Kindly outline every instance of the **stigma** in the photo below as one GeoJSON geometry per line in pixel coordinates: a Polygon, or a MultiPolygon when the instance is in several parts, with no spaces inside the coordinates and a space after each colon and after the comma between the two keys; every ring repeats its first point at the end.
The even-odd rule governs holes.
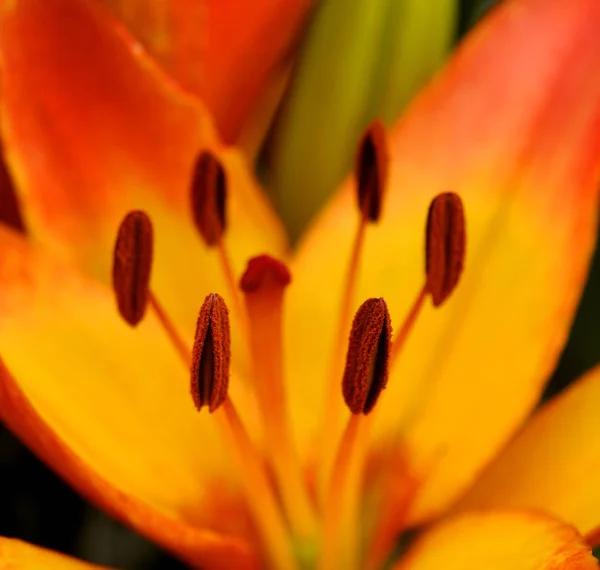
{"type": "Polygon", "coordinates": [[[246,503],[267,568],[283,569],[317,568],[321,570],[382,568],[399,528],[389,526],[389,515],[401,508],[395,489],[382,488],[380,503],[368,507],[375,524],[364,525],[366,502],[364,479],[369,453],[371,427],[390,375],[428,298],[436,309],[444,305],[458,286],[464,267],[466,244],[465,210],[459,194],[445,191],[432,199],[428,212],[424,212],[424,276],[410,311],[399,323],[394,334],[388,305],[383,297],[366,298],[353,314],[363,246],[366,231],[377,231],[377,224],[385,213],[388,177],[387,135],[381,121],[370,125],[359,142],[355,163],[356,233],[344,286],[340,293],[341,307],[327,383],[323,388],[326,405],[312,466],[300,455],[293,436],[284,373],[284,327],[286,294],[294,279],[285,262],[263,253],[249,259],[244,270],[233,268],[227,248],[227,201],[229,178],[217,155],[205,149],[198,154],[190,174],[190,211],[200,239],[218,255],[227,286],[225,291],[213,291],[200,300],[194,338],[190,339],[181,334],[151,287],[154,232],[150,217],[142,211],[127,212],[119,228],[114,249],[113,284],[117,308],[127,325],[140,326],[149,309],[154,312],[189,376],[190,404],[219,426],[237,464],[246,503]],[[250,357],[248,385],[255,397],[262,429],[261,445],[250,437],[237,409],[245,403],[236,401],[229,394],[232,334],[242,336],[250,357]],[[230,308],[239,318],[239,329],[231,331],[230,308]]]}

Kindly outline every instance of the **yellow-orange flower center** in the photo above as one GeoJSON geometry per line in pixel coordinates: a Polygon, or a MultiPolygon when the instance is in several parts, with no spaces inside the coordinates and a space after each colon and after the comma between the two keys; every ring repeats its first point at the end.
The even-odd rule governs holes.
{"type": "Polygon", "coordinates": [[[314,477],[309,480],[294,441],[286,401],[284,372],[283,333],[285,294],[292,278],[285,264],[265,254],[251,259],[237,286],[225,244],[225,210],[227,187],[226,172],[214,154],[201,153],[194,167],[191,204],[198,229],[207,246],[217,248],[231,298],[242,319],[242,330],[251,358],[251,387],[256,395],[264,436],[264,446],[259,448],[253,442],[239,416],[228,392],[231,349],[228,309],[223,298],[215,292],[206,297],[200,308],[193,347],[181,336],[149,285],[152,256],[152,223],[144,212],[129,212],[119,230],[114,259],[114,286],[119,310],[128,324],[137,325],[150,305],[190,373],[192,399],[198,410],[208,406],[240,466],[240,478],[268,567],[286,569],[318,567],[322,570],[376,568],[385,562],[410,504],[418,489],[418,480],[400,493],[392,478],[378,477],[384,486],[370,529],[363,528],[364,474],[368,454],[370,429],[377,401],[387,382],[389,368],[394,365],[428,295],[436,307],[443,303],[456,287],[463,267],[465,248],[464,208],[459,196],[452,193],[441,194],[432,201],[426,224],[426,273],[423,286],[394,338],[387,306],[383,298],[367,299],[358,309],[351,324],[350,308],[353,304],[363,241],[367,225],[380,219],[387,175],[387,154],[384,129],[378,121],[369,127],[361,141],[356,163],[357,209],[358,213],[356,235],[341,301],[338,335],[331,362],[325,415],[319,435],[319,453],[314,477]],[[344,429],[336,404],[342,396],[351,413],[344,429]]]}

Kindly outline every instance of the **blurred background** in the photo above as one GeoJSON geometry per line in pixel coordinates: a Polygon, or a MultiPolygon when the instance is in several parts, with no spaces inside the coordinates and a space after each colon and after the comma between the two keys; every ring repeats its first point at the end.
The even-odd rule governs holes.
{"type": "MultiPolygon", "coordinates": [[[[17,440],[0,425],[0,487],[3,491],[0,512],[0,535],[13,536],[60,551],[74,554],[84,559],[116,567],[137,569],[174,568],[183,567],[144,539],[112,520],[84,501],[43,465],[17,440]]],[[[600,255],[597,250],[588,282],[569,341],[554,375],[549,382],[545,397],[555,394],[580,374],[600,360],[600,255]]],[[[454,45],[497,0],[462,0],[452,22],[450,43],[454,45]]],[[[17,210],[11,210],[8,193],[0,193],[4,214],[15,225],[19,224],[17,210]]],[[[6,175],[0,170],[0,188],[8,188],[8,181],[1,177],[6,175]]]]}

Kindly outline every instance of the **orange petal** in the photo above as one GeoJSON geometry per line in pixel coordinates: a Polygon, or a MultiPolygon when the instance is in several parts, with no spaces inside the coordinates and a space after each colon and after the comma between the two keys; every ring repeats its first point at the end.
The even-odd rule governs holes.
{"type": "Polygon", "coordinates": [[[574,529],[556,520],[537,513],[522,511],[490,511],[470,513],[443,521],[425,533],[408,552],[405,558],[393,566],[393,570],[437,570],[441,568],[461,570],[526,570],[590,570],[598,568],[598,563],[585,543],[574,529]]]}
{"type": "MultiPolygon", "coordinates": [[[[401,430],[413,471],[426,478],[411,517],[418,520],[445,506],[464,490],[525,418],[534,405],[566,339],[586,275],[595,238],[600,158],[600,5],[596,0],[516,0],[502,4],[468,39],[449,64],[392,130],[389,192],[381,223],[368,229],[355,305],[370,297],[385,297],[396,331],[424,283],[424,228],[429,202],[438,193],[452,189],[463,197],[467,222],[467,255],[464,273],[453,296],[437,310],[427,301],[376,409],[375,433],[383,443],[401,430]]],[[[342,284],[357,223],[352,184],[348,182],[322,215],[301,246],[292,270],[295,280],[289,292],[288,332],[292,399],[298,403],[295,417],[301,437],[314,432],[332,345],[342,284]]]]}
{"type": "Polygon", "coordinates": [[[151,313],[133,330],[117,314],[115,302],[108,290],[82,278],[0,226],[0,417],[27,445],[83,495],[189,562],[209,567],[230,568],[232,563],[251,568],[256,561],[253,551],[243,538],[253,538],[239,488],[239,482],[212,416],[196,412],[189,393],[188,373],[151,313]]]}
{"type": "Polygon", "coordinates": [[[95,570],[99,570],[103,567],[87,563],[19,540],[2,537],[0,537],[0,568],[6,570],[95,570]]]}
{"type": "Polygon", "coordinates": [[[215,135],[205,108],[196,100],[179,91],[117,24],[102,4],[88,0],[12,0],[1,7],[0,55],[3,71],[1,115],[8,160],[23,199],[26,218],[32,233],[44,244],[100,279],[108,281],[114,236],[122,216],[130,209],[146,209],[155,223],[157,239],[155,288],[168,309],[192,332],[198,306],[206,293],[226,290],[216,253],[206,251],[191,222],[189,190],[193,161],[200,150],[209,148],[223,161],[231,186],[228,203],[229,232],[226,239],[237,267],[243,267],[249,257],[264,250],[279,256],[286,243],[279,223],[253,179],[242,156],[233,149],[222,147],[215,135]]]}
{"type": "Polygon", "coordinates": [[[600,403],[600,368],[599,366],[541,408],[528,422],[525,427],[494,461],[456,508],[461,509],[483,506],[533,507],[545,510],[576,526],[581,533],[587,533],[600,524],[600,485],[597,478],[600,468],[600,417],[598,410],[600,403]]]}
{"type": "Polygon", "coordinates": [[[269,0],[253,0],[247,3],[236,0],[171,0],[167,1],[127,0],[104,0],[158,61],[160,65],[187,89],[200,96],[204,100],[214,117],[220,133],[227,142],[234,142],[249,113],[254,109],[265,87],[278,69],[289,57],[315,0],[287,0],[283,10],[279,3],[269,0]]]}

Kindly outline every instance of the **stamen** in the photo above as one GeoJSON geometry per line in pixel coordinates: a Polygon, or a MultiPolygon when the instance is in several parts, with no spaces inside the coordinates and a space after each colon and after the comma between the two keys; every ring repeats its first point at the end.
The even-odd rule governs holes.
{"type": "Polygon", "coordinates": [[[136,326],[143,318],[146,310],[152,261],[153,247],[153,231],[152,224],[148,216],[143,211],[131,211],[124,218],[119,228],[114,250],[113,265],[113,288],[115,292],[119,313],[132,326],[136,326]]]}
{"type": "Polygon", "coordinates": [[[130,325],[135,326],[141,321],[149,304],[154,311],[160,323],[186,367],[189,368],[191,364],[189,348],[177,331],[172,321],[149,286],[151,270],[153,245],[153,228],[150,218],[142,211],[132,211],[125,216],[119,228],[114,252],[113,269],[113,285],[120,314],[130,325]]]}
{"type": "Polygon", "coordinates": [[[384,124],[377,118],[367,129],[363,135],[359,144],[356,161],[355,173],[357,181],[357,196],[359,208],[365,218],[372,222],[376,222],[380,219],[383,200],[383,196],[387,183],[389,157],[387,147],[387,136],[384,124]]]}
{"type": "Polygon", "coordinates": [[[210,294],[205,299],[199,312],[192,356],[191,375],[191,396],[199,412],[203,406],[208,406],[210,412],[219,411],[215,416],[224,437],[234,450],[239,465],[248,506],[253,515],[263,539],[266,553],[274,567],[295,568],[291,547],[283,519],[279,510],[260,456],[256,451],[248,434],[228,394],[231,349],[228,310],[224,301],[218,294],[210,294]]]}
{"type": "Polygon", "coordinates": [[[383,299],[369,299],[363,303],[356,315],[351,330],[345,370],[342,385],[344,398],[348,407],[353,414],[368,414],[373,408],[381,392],[385,387],[387,379],[389,347],[391,336],[391,326],[386,304],[383,299]]]}
{"type": "Polygon", "coordinates": [[[432,200],[428,213],[426,232],[426,279],[425,284],[419,293],[393,344],[390,358],[393,365],[397,359],[422,308],[427,294],[431,294],[434,307],[440,306],[450,295],[457,285],[463,269],[466,247],[466,233],[464,211],[461,198],[456,194],[451,192],[438,195],[432,200]]]}
{"type": "Polygon", "coordinates": [[[198,316],[195,338],[192,354],[191,379],[191,393],[195,404],[198,410],[207,405],[211,414],[224,402],[227,396],[229,381],[230,349],[230,332],[228,310],[222,298],[216,294],[211,294],[206,297],[198,316]]]}
{"type": "Polygon", "coordinates": [[[345,344],[348,334],[358,278],[358,273],[367,224],[376,222],[380,219],[387,181],[389,155],[385,127],[379,120],[375,120],[366,130],[358,146],[355,170],[357,204],[360,215],[359,222],[357,227],[340,307],[339,322],[332,355],[331,368],[325,394],[325,412],[322,428],[321,456],[319,460],[318,486],[319,498],[322,500],[326,491],[340,433],[342,408],[339,404],[338,381],[343,361],[345,344]]]}
{"type": "Polygon", "coordinates": [[[207,246],[211,247],[218,244],[226,228],[226,174],[220,162],[209,151],[204,151],[199,154],[194,166],[191,197],[192,201],[192,211],[195,223],[207,246]]]}
{"type": "Polygon", "coordinates": [[[215,155],[208,151],[202,151],[198,156],[194,165],[191,187],[191,202],[193,218],[197,228],[207,246],[217,248],[224,275],[236,313],[242,315],[241,305],[231,262],[223,239],[226,228],[227,178],[225,168],[215,155]]]}
{"type": "Polygon", "coordinates": [[[286,513],[293,531],[298,537],[309,538],[314,536],[316,529],[316,518],[303,477],[297,450],[292,437],[285,397],[283,378],[283,353],[282,324],[284,292],[291,279],[288,269],[284,264],[267,255],[261,255],[250,260],[240,283],[245,299],[248,317],[250,346],[253,364],[255,388],[264,425],[267,447],[286,513]]]}
{"type": "Polygon", "coordinates": [[[363,474],[372,415],[366,415],[371,411],[386,384],[388,375],[388,358],[391,334],[391,322],[384,299],[368,299],[359,309],[354,319],[348,349],[343,384],[344,398],[352,414],[342,437],[333,468],[324,509],[324,533],[323,550],[319,566],[320,570],[330,570],[341,568],[350,570],[361,568],[362,554],[360,550],[360,520],[359,511],[363,474]]]}
{"type": "Polygon", "coordinates": [[[434,306],[439,306],[447,299],[457,285],[464,266],[466,239],[464,209],[460,198],[456,193],[449,192],[438,195],[432,202],[428,214],[426,234],[426,264],[427,288],[431,295],[434,306]]]}
{"type": "MultiPolygon", "coordinates": [[[[429,208],[426,231],[426,281],[413,304],[392,346],[390,358],[390,366],[395,364],[424,304],[427,295],[431,294],[434,307],[440,306],[454,290],[459,280],[464,263],[466,237],[464,211],[460,197],[453,193],[443,193],[434,198],[429,208]]],[[[411,506],[425,477],[424,473],[416,476],[399,467],[396,459],[402,456],[402,441],[396,441],[389,451],[389,456],[384,471],[384,478],[381,484],[381,493],[375,526],[366,561],[366,568],[370,570],[380,567],[406,522],[411,506]],[[400,472],[405,472],[400,482],[395,474],[400,472]]],[[[424,389],[418,399],[422,400],[426,393],[424,389]]],[[[413,405],[414,410],[420,408],[418,403],[413,405]]]]}

